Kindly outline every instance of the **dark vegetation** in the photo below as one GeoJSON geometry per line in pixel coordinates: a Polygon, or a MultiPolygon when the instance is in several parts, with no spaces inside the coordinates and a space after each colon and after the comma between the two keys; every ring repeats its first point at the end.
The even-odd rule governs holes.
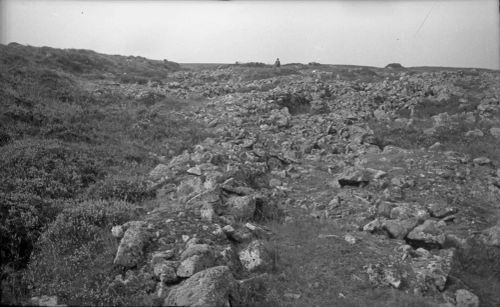
{"type": "Polygon", "coordinates": [[[19,303],[29,295],[37,294],[60,295],[73,303],[115,305],[126,295],[110,291],[111,265],[116,243],[110,236],[110,227],[137,216],[136,210],[155,194],[148,187],[142,175],[158,163],[156,156],[169,157],[182,152],[206,137],[203,127],[172,113],[185,105],[185,101],[163,96],[149,96],[139,99],[129,98],[116,93],[102,93],[98,95],[80,85],[85,82],[98,79],[123,80],[123,75],[146,80],[165,77],[179,66],[175,63],[148,60],[137,57],[108,56],[85,50],[64,50],[28,47],[12,44],[8,46],[0,45],[0,253],[2,287],[0,295],[2,303],[19,303]]]}

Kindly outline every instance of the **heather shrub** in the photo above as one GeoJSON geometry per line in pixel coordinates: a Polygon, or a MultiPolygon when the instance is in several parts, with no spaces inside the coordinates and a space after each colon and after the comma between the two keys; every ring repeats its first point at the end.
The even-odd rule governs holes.
{"type": "Polygon", "coordinates": [[[109,200],[113,199],[126,201],[134,203],[155,197],[155,192],[148,188],[148,185],[146,181],[139,177],[122,178],[118,177],[109,177],[98,184],[93,185],[89,190],[89,198],[109,200]]]}
{"type": "Polygon", "coordinates": [[[121,272],[114,268],[112,262],[117,249],[118,243],[111,235],[110,230],[113,225],[118,225],[136,217],[137,214],[132,204],[122,201],[84,201],[63,210],[47,228],[39,238],[24,277],[24,281],[32,290],[32,295],[57,295],[64,302],[74,305],[115,305],[120,298],[113,293],[111,285],[115,275],[121,272]]]}

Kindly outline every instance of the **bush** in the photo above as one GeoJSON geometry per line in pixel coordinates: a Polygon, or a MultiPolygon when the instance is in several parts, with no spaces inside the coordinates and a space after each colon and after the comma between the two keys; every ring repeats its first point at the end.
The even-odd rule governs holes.
{"type": "Polygon", "coordinates": [[[58,141],[50,140],[43,140],[27,139],[9,144],[0,148],[0,156],[5,157],[0,163],[1,184],[0,191],[33,194],[43,198],[53,199],[57,198],[72,197],[80,191],[104,176],[100,165],[85,148],[78,146],[71,146],[58,141]]]}
{"type": "Polygon", "coordinates": [[[155,197],[155,192],[148,188],[147,182],[139,178],[133,177],[131,178],[107,178],[102,182],[93,186],[89,189],[89,197],[94,199],[115,200],[121,200],[134,203],[155,197]]]}
{"type": "MultiPolygon", "coordinates": [[[[115,296],[110,287],[115,275],[119,273],[112,265],[113,259],[117,249],[117,242],[111,235],[110,230],[112,226],[122,224],[136,216],[136,211],[130,203],[119,201],[85,201],[62,211],[41,236],[37,243],[28,268],[25,273],[25,281],[33,290],[32,295],[55,295],[71,305],[115,305],[120,298],[115,296]]],[[[135,295],[135,293],[128,293],[128,295],[135,295]]]]}

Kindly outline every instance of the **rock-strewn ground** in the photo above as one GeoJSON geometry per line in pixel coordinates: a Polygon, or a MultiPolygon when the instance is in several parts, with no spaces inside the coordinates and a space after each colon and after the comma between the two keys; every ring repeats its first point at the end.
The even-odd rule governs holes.
{"type": "Polygon", "coordinates": [[[499,151],[485,151],[478,157],[468,152],[452,151],[440,142],[421,147],[384,144],[375,130],[385,125],[415,131],[431,140],[443,128],[448,129],[466,123],[477,128],[456,137],[460,139],[487,137],[500,146],[497,130],[500,126],[499,73],[473,70],[436,70],[344,69],[262,70],[271,77],[254,80],[247,70],[235,66],[202,71],[178,72],[172,77],[176,80],[162,85],[112,87],[97,83],[97,91],[125,91],[132,95],[170,94],[186,97],[209,97],[206,101],[178,114],[205,122],[214,135],[183,154],[160,164],[150,172],[151,185],[157,192],[158,208],[149,213],[145,221],[128,223],[115,233],[121,240],[115,264],[131,267],[127,278],[117,277],[117,283],[126,283],[136,277],[142,282],[155,280],[154,288],[162,305],[236,306],[248,303],[304,306],[385,304],[405,306],[409,305],[476,306],[494,306],[499,304],[500,278],[499,248],[500,186],[499,151]]]}
{"type": "MultiPolygon", "coordinates": [[[[79,63],[79,76],[68,77],[68,84],[83,91],[86,98],[78,103],[103,102],[111,114],[124,114],[137,121],[130,129],[135,138],[147,130],[164,136],[164,131],[142,129],[157,125],[162,111],[186,122],[201,123],[207,137],[180,154],[173,141],[153,145],[149,154],[158,164],[147,171],[147,191],[139,190],[137,200],[154,195],[145,214],[123,224],[113,222],[111,242],[114,272],[109,293],[133,292],[136,288],[148,294],[143,305],[185,306],[500,306],[500,74],[496,71],[470,69],[404,68],[394,64],[388,68],[293,64],[277,68],[246,65],[177,65],[164,61],[161,67],[144,59],[115,58],[116,64],[131,65],[130,75],[121,75],[112,68],[97,79],[97,64],[79,63]],[[155,71],[150,79],[146,73],[137,75],[133,60],[155,71]],[[123,111],[128,102],[141,104],[135,117],[123,111]],[[177,105],[160,108],[158,104],[171,102],[173,96],[177,105]]],[[[24,116],[17,105],[28,102],[5,90],[16,107],[7,115],[15,122],[36,122],[34,116],[24,116]]],[[[57,305],[57,297],[42,295],[32,299],[32,304],[57,305]]],[[[56,58],[52,49],[40,49],[35,60],[56,58]]],[[[12,141],[7,133],[2,139],[2,146],[12,141]]],[[[55,69],[64,64],[52,60],[55,69]]],[[[143,134],[149,140],[163,139],[143,134]]],[[[122,192],[113,190],[112,197],[122,192]]]]}

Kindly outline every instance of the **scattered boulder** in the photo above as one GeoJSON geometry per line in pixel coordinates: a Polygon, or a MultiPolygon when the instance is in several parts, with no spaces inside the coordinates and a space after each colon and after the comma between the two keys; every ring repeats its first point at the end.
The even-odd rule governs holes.
{"type": "Polygon", "coordinates": [[[418,245],[432,248],[433,247],[439,247],[443,245],[445,241],[445,237],[444,233],[442,229],[443,223],[433,220],[426,220],[424,223],[414,228],[407,236],[408,240],[416,245],[418,245]]]}
{"type": "Polygon", "coordinates": [[[418,225],[418,220],[415,218],[408,218],[410,219],[398,220],[385,220],[382,225],[382,228],[387,231],[390,237],[398,239],[404,239],[408,233],[418,225]]]}
{"type": "Polygon", "coordinates": [[[147,229],[147,222],[140,221],[128,222],[128,228],[125,232],[120,242],[114,261],[114,265],[120,265],[126,267],[133,267],[137,265],[142,259],[143,254],[143,250],[146,244],[150,237],[150,233],[147,229]]]}
{"type": "Polygon", "coordinates": [[[227,266],[217,266],[198,272],[186,280],[178,286],[172,288],[164,302],[164,305],[169,306],[215,307],[224,306],[237,306],[239,301],[238,283],[234,278],[230,270],[227,266]]]}
{"type": "Polygon", "coordinates": [[[228,208],[229,214],[233,215],[236,219],[244,219],[242,220],[250,219],[254,216],[256,207],[256,202],[254,197],[250,196],[237,196],[227,199],[226,205],[228,208]]]}
{"type": "Polygon", "coordinates": [[[371,173],[364,169],[352,167],[348,167],[350,168],[345,169],[342,173],[336,176],[336,180],[341,187],[346,186],[356,186],[358,187],[367,185],[371,179],[371,173]]]}
{"type": "Polygon", "coordinates": [[[272,257],[265,245],[263,241],[259,240],[255,240],[251,242],[238,253],[240,261],[245,269],[249,271],[253,271],[260,270],[270,267],[272,261],[272,257]]]}

